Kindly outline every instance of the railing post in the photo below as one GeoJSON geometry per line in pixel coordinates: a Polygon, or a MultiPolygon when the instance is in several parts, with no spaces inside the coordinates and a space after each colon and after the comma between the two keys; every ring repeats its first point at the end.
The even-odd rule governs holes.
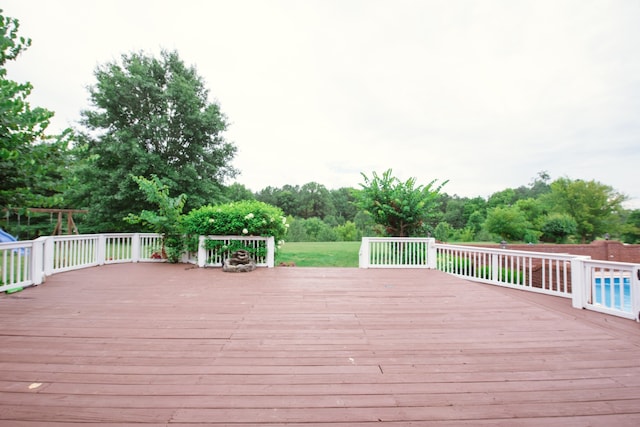
{"type": "Polygon", "coordinates": [[[39,285],[43,283],[45,278],[44,271],[44,251],[45,243],[47,239],[46,237],[40,237],[33,241],[31,252],[31,280],[34,285],[39,285]]]}
{"type": "Polygon", "coordinates": [[[367,237],[362,237],[362,239],[359,254],[359,268],[368,268],[369,266],[370,254],[369,250],[370,244],[370,239],[367,237]]]}
{"type": "Polygon", "coordinates": [[[632,306],[632,313],[634,314],[636,322],[640,322],[640,267],[636,266],[633,270],[632,276],[630,282],[631,289],[630,290],[632,297],[633,295],[632,306]]]}
{"type": "Polygon", "coordinates": [[[428,268],[431,269],[437,269],[437,253],[435,243],[435,238],[428,238],[427,241],[427,260],[428,268]]]}
{"type": "Polygon", "coordinates": [[[45,277],[53,274],[54,265],[55,239],[52,235],[48,237],[43,237],[44,241],[43,250],[43,269],[45,277]]]}
{"type": "Polygon", "coordinates": [[[204,267],[206,263],[206,255],[205,242],[206,236],[199,236],[198,248],[197,257],[197,263],[198,267],[204,267]]]}
{"type": "Polygon", "coordinates": [[[274,236],[269,236],[266,242],[267,252],[267,268],[273,268],[275,265],[275,241],[274,236]]]}
{"type": "Polygon", "coordinates": [[[573,308],[582,309],[586,307],[587,287],[588,285],[590,288],[590,283],[586,283],[587,281],[585,275],[583,257],[577,257],[570,260],[571,269],[571,283],[572,305],[573,308]]]}
{"type": "Polygon", "coordinates": [[[134,233],[131,238],[131,257],[132,263],[136,263],[140,261],[141,247],[141,237],[139,233],[134,233]]]}
{"type": "Polygon", "coordinates": [[[499,254],[493,253],[491,253],[491,280],[495,282],[498,282],[500,278],[499,263],[499,254]]]}
{"type": "Polygon", "coordinates": [[[97,244],[97,248],[96,261],[97,265],[103,265],[105,264],[106,254],[106,237],[103,233],[98,235],[97,244]]]}

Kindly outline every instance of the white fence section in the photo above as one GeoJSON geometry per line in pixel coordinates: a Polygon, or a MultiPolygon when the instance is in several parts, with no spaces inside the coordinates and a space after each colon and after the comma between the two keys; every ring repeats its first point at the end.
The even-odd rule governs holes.
{"type": "Polygon", "coordinates": [[[362,241],[359,256],[359,268],[427,268],[436,269],[468,280],[567,298],[571,298],[573,307],[592,310],[640,321],[640,264],[624,263],[592,260],[588,257],[568,254],[559,254],[443,244],[436,244],[433,238],[374,238],[364,237],[362,241]]]}
{"type": "Polygon", "coordinates": [[[45,274],[49,275],[57,273],[99,265],[98,247],[99,239],[99,235],[72,235],[70,236],[55,236],[46,240],[45,245],[45,254],[44,264],[45,274]]]}
{"type": "Polygon", "coordinates": [[[484,248],[478,247],[436,244],[437,258],[437,269],[470,280],[497,285],[570,298],[572,297],[571,286],[572,281],[571,272],[571,261],[575,255],[484,248]]]}
{"type": "MultiPolygon", "coordinates": [[[[106,264],[132,262],[166,262],[162,253],[162,236],[154,233],[115,233],[111,234],[78,235],[41,237],[35,240],[4,243],[0,243],[0,292],[13,291],[29,286],[41,284],[47,276],[62,272],[106,264]]],[[[240,239],[245,247],[257,249],[260,255],[257,260],[257,266],[274,268],[275,248],[274,237],[216,236],[206,237],[228,242],[240,239]]],[[[196,258],[189,259],[189,254],[184,254],[182,259],[203,266],[221,266],[223,253],[207,250],[201,245],[196,258]]]]}
{"type": "Polygon", "coordinates": [[[4,243],[0,244],[0,292],[11,292],[33,284],[37,269],[42,269],[42,242],[35,243],[35,241],[27,241],[23,242],[18,242],[4,243]],[[40,251],[34,250],[34,245],[39,247],[40,251]]]}
{"type": "Polygon", "coordinates": [[[435,268],[435,239],[431,238],[389,238],[363,237],[359,254],[359,268],[435,268]]]}
{"type": "Polygon", "coordinates": [[[211,235],[209,236],[200,236],[199,240],[197,260],[198,266],[203,267],[219,267],[223,266],[224,261],[229,255],[229,248],[236,247],[239,242],[242,247],[254,254],[254,260],[257,267],[274,267],[275,261],[275,244],[274,237],[248,236],[219,236],[211,235]]]}
{"type": "Polygon", "coordinates": [[[162,251],[162,235],[151,233],[117,233],[113,234],[100,235],[105,239],[104,245],[100,245],[106,249],[102,258],[105,264],[128,262],[164,262],[162,251]]]}
{"type": "Polygon", "coordinates": [[[154,233],[116,233],[112,234],[77,235],[65,236],[54,236],[46,238],[45,243],[44,271],[47,276],[52,274],[99,265],[126,262],[162,262],[166,261],[162,256],[162,236],[154,233]]]}
{"type": "MultiPolygon", "coordinates": [[[[469,280],[568,298],[572,298],[573,307],[584,308],[640,321],[640,264],[592,260],[588,257],[571,255],[439,244],[433,238],[363,238],[359,256],[360,268],[426,268],[437,269],[469,280]]],[[[150,233],[117,233],[89,235],[41,237],[32,241],[0,243],[0,292],[11,292],[28,286],[41,284],[48,275],[71,270],[110,263],[131,262],[162,262],[162,235],[150,233]]],[[[273,237],[236,236],[200,236],[197,254],[184,254],[183,259],[201,266],[222,266],[225,257],[231,247],[237,247],[238,243],[256,253],[256,265],[274,268],[275,246],[273,237]]]]}
{"type": "Polygon", "coordinates": [[[578,287],[574,290],[573,306],[577,308],[584,308],[630,319],[640,320],[640,265],[636,264],[616,262],[589,260],[585,260],[574,265],[575,270],[581,275],[580,279],[584,286],[578,287]]]}

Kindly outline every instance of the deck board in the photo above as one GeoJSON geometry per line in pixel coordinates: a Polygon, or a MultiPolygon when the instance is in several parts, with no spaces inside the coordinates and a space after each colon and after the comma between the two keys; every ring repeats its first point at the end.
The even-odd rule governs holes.
{"type": "Polygon", "coordinates": [[[640,422],[640,327],[636,322],[572,308],[569,300],[473,283],[436,271],[412,270],[289,268],[260,269],[244,274],[166,264],[119,264],[68,272],[50,277],[44,285],[0,298],[0,425],[21,427],[90,424],[102,426],[125,425],[345,426],[398,425],[477,426],[637,426],[640,422]]]}

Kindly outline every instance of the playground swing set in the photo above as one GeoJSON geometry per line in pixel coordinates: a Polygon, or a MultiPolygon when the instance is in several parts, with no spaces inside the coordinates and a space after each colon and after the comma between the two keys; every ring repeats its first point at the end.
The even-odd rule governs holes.
{"type": "Polygon", "coordinates": [[[21,213],[26,211],[27,223],[27,227],[30,227],[31,217],[30,213],[50,213],[50,223],[53,223],[54,215],[57,215],[57,220],[55,226],[51,235],[63,235],[63,215],[66,214],[66,227],[67,235],[75,234],[79,234],[77,227],[73,218],[73,214],[88,213],[88,210],[80,209],[62,209],[46,208],[6,209],[5,207],[6,223],[8,226],[12,210],[17,217],[17,235],[19,236],[21,228],[21,213]]]}

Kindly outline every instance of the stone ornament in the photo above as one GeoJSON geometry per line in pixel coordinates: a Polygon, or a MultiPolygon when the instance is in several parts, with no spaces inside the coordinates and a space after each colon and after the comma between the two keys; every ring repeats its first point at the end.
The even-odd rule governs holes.
{"type": "Polygon", "coordinates": [[[230,257],[226,259],[223,265],[223,271],[228,272],[247,272],[252,271],[256,268],[256,264],[251,257],[249,252],[245,250],[239,250],[233,253],[232,253],[230,257]]]}

